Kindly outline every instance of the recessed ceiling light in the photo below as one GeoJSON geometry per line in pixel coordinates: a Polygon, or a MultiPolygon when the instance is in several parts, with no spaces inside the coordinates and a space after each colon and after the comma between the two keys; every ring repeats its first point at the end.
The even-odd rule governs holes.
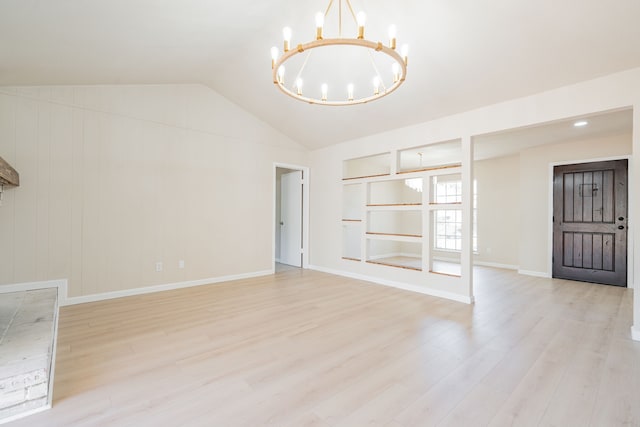
{"type": "Polygon", "coordinates": [[[574,123],[574,127],[583,127],[587,125],[588,125],[588,121],[584,120],[580,121],[578,121],[574,123]]]}

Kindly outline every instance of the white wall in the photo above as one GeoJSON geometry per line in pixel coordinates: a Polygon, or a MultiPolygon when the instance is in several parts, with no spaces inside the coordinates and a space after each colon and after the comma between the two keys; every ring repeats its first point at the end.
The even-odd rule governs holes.
{"type": "Polygon", "coordinates": [[[519,154],[498,158],[476,161],[474,165],[474,177],[477,181],[478,202],[478,253],[474,257],[474,261],[510,266],[516,268],[519,264],[519,254],[520,206],[519,199],[520,189],[519,154]]]}
{"type": "Polygon", "coordinates": [[[0,284],[7,284],[68,278],[70,296],[82,296],[149,286],[272,270],[273,162],[306,164],[305,149],[206,87],[198,85],[145,86],[116,86],[0,88],[0,154],[19,171],[22,186],[7,190],[0,211],[0,284]],[[163,262],[163,272],[156,272],[155,263],[163,262]],[[185,260],[185,269],[178,269],[179,260],[185,260]]]}

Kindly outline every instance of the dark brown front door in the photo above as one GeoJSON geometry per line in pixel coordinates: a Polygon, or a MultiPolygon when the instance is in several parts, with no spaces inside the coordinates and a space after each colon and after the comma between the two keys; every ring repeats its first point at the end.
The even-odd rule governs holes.
{"type": "Polygon", "coordinates": [[[553,277],[621,286],[627,285],[627,166],[627,160],[610,161],[560,166],[554,168],[553,277]]]}

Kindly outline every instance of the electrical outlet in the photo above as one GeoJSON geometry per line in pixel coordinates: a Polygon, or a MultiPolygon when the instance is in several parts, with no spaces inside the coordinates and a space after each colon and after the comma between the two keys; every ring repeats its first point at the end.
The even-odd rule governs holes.
{"type": "Polygon", "coordinates": [[[163,268],[163,266],[162,262],[156,262],[156,272],[162,272],[163,268]]]}
{"type": "Polygon", "coordinates": [[[185,268],[185,264],[184,260],[179,260],[178,267],[179,269],[183,269],[185,268]]]}

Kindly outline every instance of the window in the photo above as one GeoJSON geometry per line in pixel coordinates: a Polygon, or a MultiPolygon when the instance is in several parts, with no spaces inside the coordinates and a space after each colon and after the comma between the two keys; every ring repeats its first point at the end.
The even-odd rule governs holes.
{"type": "Polygon", "coordinates": [[[462,211],[458,209],[453,210],[437,210],[435,217],[435,249],[461,251],[462,231],[462,211]]]}
{"type": "Polygon", "coordinates": [[[438,181],[437,177],[434,177],[435,196],[434,199],[435,203],[439,204],[452,203],[462,203],[462,183],[460,180],[454,181],[438,181]]]}
{"type": "MultiPolygon", "coordinates": [[[[435,211],[434,222],[434,249],[443,250],[460,251],[462,240],[462,209],[444,209],[435,211]]],[[[433,181],[434,191],[434,202],[437,204],[453,204],[462,202],[462,184],[461,180],[445,180],[444,177],[434,177],[433,181]]],[[[477,240],[477,183],[474,179],[473,188],[473,228],[472,239],[473,251],[476,252],[478,247],[477,240]]]]}

